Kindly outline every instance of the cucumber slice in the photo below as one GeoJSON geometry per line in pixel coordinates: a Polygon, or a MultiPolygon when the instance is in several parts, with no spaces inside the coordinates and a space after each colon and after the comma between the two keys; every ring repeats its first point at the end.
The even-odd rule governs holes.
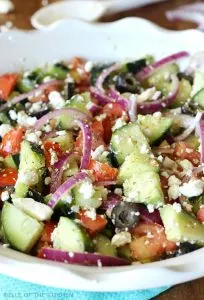
{"type": "Polygon", "coordinates": [[[65,135],[55,137],[53,138],[48,139],[53,142],[58,143],[63,151],[64,152],[68,151],[72,151],[74,145],[74,141],[73,134],[72,132],[68,132],[64,134],[65,135]]]}
{"type": "Polygon", "coordinates": [[[45,221],[50,220],[51,217],[53,213],[53,210],[48,206],[42,203],[40,203],[36,201],[31,198],[15,198],[17,199],[13,199],[13,202],[14,206],[18,208],[31,217],[38,220],[39,221],[45,221]]]}
{"type": "Polygon", "coordinates": [[[155,86],[157,90],[163,91],[161,93],[168,94],[171,88],[171,84],[169,80],[170,76],[179,72],[179,68],[177,64],[176,63],[172,63],[162,67],[158,70],[153,73],[147,80],[146,82],[148,86],[155,86]]]}
{"type": "Polygon", "coordinates": [[[79,252],[83,252],[88,249],[92,247],[92,244],[89,238],[85,232],[72,220],[68,218],[64,217],[60,217],[60,219],[58,225],[54,231],[52,235],[53,239],[53,248],[68,251],[79,252]]]}
{"type": "Polygon", "coordinates": [[[194,78],[192,90],[192,94],[191,94],[193,98],[200,90],[202,90],[204,87],[204,73],[200,71],[196,71],[194,75],[194,78]]]}
{"type": "Polygon", "coordinates": [[[204,109],[204,88],[203,88],[197,92],[192,99],[193,102],[197,104],[203,109],[204,109]]]}
{"type": "Polygon", "coordinates": [[[184,139],[185,143],[187,143],[188,147],[192,148],[193,149],[197,150],[200,145],[200,143],[198,137],[194,134],[189,135],[185,140],[184,139]]]}
{"type": "Polygon", "coordinates": [[[159,170],[159,166],[155,159],[151,159],[149,155],[140,153],[139,150],[135,149],[134,152],[127,156],[124,162],[120,168],[119,174],[118,176],[120,183],[123,183],[126,179],[130,178],[136,173],[149,172],[147,171],[158,172],[159,170]]]}
{"type": "Polygon", "coordinates": [[[180,211],[182,212],[177,212],[172,205],[167,205],[161,208],[160,209],[160,213],[162,220],[164,224],[165,230],[167,237],[168,240],[171,240],[175,242],[186,242],[186,241],[195,243],[199,245],[204,246],[204,225],[199,222],[194,218],[182,210],[180,211]]]}
{"type": "Polygon", "coordinates": [[[8,241],[12,247],[20,251],[27,253],[31,250],[41,236],[43,229],[43,224],[34,219],[27,215],[23,212],[10,203],[6,202],[3,207],[2,214],[2,223],[5,236],[8,241]]]}
{"type": "Polygon", "coordinates": [[[143,133],[149,140],[150,144],[152,144],[159,139],[168,131],[171,126],[173,122],[170,118],[159,116],[161,115],[157,115],[153,114],[155,115],[138,115],[138,121],[141,129],[143,133]]]}
{"type": "Polygon", "coordinates": [[[82,208],[91,209],[100,207],[103,199],[107,196],[107,192],[105,188],[101,187],[94,187],[90,181],[89,180],[85,180],[85,181],[80,184],[79,184],[73,188],[72,193],[73,191],[74,204],[82,208]]]}
{"type": "Polygon", "coordinates": [[[127,156],[133,152],[136,147],[139,151],[144,152],[143,149],[145,149],[145,152],[150,152],[150,147],[148,143],[147,138],[145,137],[137,123],[130,123],[116,130],[115,131],[112,136],[110,144],[111,148],[114,153],[119,164],[122,164],[127,156]]]}
{"type": "Polygon", "coordinates": [[[112,256],[117,256],[117,252],[115,248],[111,243],[111,242],[108,237],[105,236],[100,234],[100,235],[95,236],[93,241],[94,245],[94,251],[103,255],[112,256]]]}
{"type": "Polygon", "coordinates": [[[65,80],[65,79],[67,75],[69,70],[64,64],[60,63],[56,63],[56,64],[49,66],[46,73],[47,76],[50,76],[57,79],[61,80],[65,80]]]}
{"type": "Polygon", "coordinates": [[[185,79],[181,79],[180,83],[179,84],[179,88],[177,96],[175,101],[173,102],[172,107],[174,108],[179,107],[185,104],[186,101],[191,98],[191,95],[192,87],[189,81],[185,79]]]}
{"type": "Polygon", "coordinates": [[[0,114],[0,125],[5,124],[9,124],[10,126],[11,123],[9,119],[6,115],[7,114],[1,113],[0,114]]]}
{"type": "Polygon", "coordinates": [[[27,194],[29,190],[29,187],[25,184],[19,181],[17,181],[15,187],[15,191],[12,195],[12,199],[18,198],[22,198],[26,197],[27,194]]]}
{"type": "Polygon", "coordinates": [[[27,77],[23,77],[17,84],[17,89],[22,93],[26,93],[31,91],[35,88],[36,82],[33,80],[31,80],[27,77]]]}
{"type": "Polygon", "coordinates": [[[91,114],[88,108],[89,104],[91,105],[92,104],[90,96],[90,93],[86,92],[79,95],[75,95],[70,99],[68,103],[68,107],[74,108],[84,113],[88,114],[92,115],[91,114]]]}
{"type": "Polygon", "coordinates": [[[13,168],[18,169],[20,161],[20,157],[19,154],[15,154],[17,155],[11,155],[7,156],[4,160],[4,164],[6,168],[13,168]]]}
{"type": "Polygon", "coordinates": [[[39,147],[35,144],[24,140],[21,145],[20,160],[20,162],[19,169],[24,170],[37,170],[45,167],[45,158],[43,152],[40,147],[39,147]]]}
{"type": "Polygon", "coordinates": [[[125,180],[125,181],[123,185],[124,191],[124,195],[132,202],[150,204],[154,206],[154,207],[158,207],[162,205],[164,202],[164,197],[161,186],[160,179],[159,175],[157,173],[153,172],[144,172],[142,173],[136,173],[130,178],[125,180]]]}

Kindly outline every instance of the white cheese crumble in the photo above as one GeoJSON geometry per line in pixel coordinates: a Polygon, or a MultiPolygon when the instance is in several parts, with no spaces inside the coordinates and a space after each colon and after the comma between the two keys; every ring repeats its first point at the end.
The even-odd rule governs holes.
{"type": "Polygon", "coordinates": [[[156,91],[156,88],[154,87],[147,89],[139,95],[137,95],[137,97],[136,101],[142,103],[140,102],[144,102],[148,100],[151,100],[154,95],[156,91]]]}
{"type": "Polygon", "coordinates": [[[121,188],[116,188],[114,191],[115,194],[121,196],[122,196],[123,191],[122,190],[121,188]]]}
{"type": "Polygon", "coordinates": [[[3,193],[2,191],[1,198],[2,201],[7,201],[8,200],[10,196],[8,191],[4,191],[3,193]]]}
{"type": "Polygon", "coordinates": [[[180,194],[179,185],[173,185],[169,187],[168,191],[168,195],[170,199],[175,200],[180,196],[180,194]]]}
{"type": "Polygon", "coordinates": [[[51,177],[46,177],[44,181],[45,183],[45,185],[49,185],[51,182],[51,177]]]}
{"type": "Polygon", "coordinates": [[[39,182],[39,178],[37,172],[33,170],[20,170],[18,177],[18,181],[19,181],[29,186],[32,186],[38,183],[39,182]]]}
{"type": "Polygon", "coordinates": [[[14,3],[13,5],[12,1],[8,0],[0,0],[0,14],[6,14],[14,10],[14,3]]]}
{"type": "Polygon", "coordinates": [[[118,118],[115,123],[113,127],[112,128],[112,132],[113,132],[118,129],[122,127],[127,124],[122,117],[120,118],[118,118]]]}
{"type": "Polygon", "coordinates": [[[57,155],[55,151],[52,150],[54,149],[51,149],[49,150],[51,158],[50,163],[52,165],[54,165],[58,160],[58,159],[57,155]]]}
{"type": "Polygon", "coordinates": [[[79,206],[75,205],[73,205],[72,207],[71,205],[71,210],[74,212],[78,213],[79,211],[79,206]]]}
{"type": "Polygon", "coordinates": [[[35,132],[27,133],[25,139],[30,142],[33,143],[40,145],[42,143],[40,138],[39,138],[41,135],[41,131],[39,131],[35,132]]]}
{"type": "Polygon", "coordinates": [[[171,169],[175,169],[177,166],[175,162],[169,158],[167,157],[166,156],[163,162],[163,164],[164,168],[171,169]]]}
{"type": "Polygon", "coordinates": [[[105,149],[104,145],[102,145],[98,146],[94,151],[92,149],[91,154],[92,159],[97,160],[99,160],[101,156],[105,150],[105,149]]]}
{"type": "Polygon", "coordinates": [[[91,182],[92,181],[87,180],[85,181],[80,185],[79,192],[83,194],[84,198],[84,199],[88,199],[92,197],[94,195],[95,191],[93,186],[91,182]]]}
{"type": "Polygon", "coordinates": [[[174,209],[177,213],[180,213],[182,209],[180,203],[175,203],[177,202],[173,203],[173,205],[172,205],[174,209]]]}
{"type": "Polygon", "coordinates": [[[60,109],[64,107],[65,105],[65,101],[64,99],[59,92],[55,91],[51,91],[53,92],[49,93],[48,98],[52,107],[55,109],[60,109]]]}
{"type": "Polygon", "coordinates": [[[27,128],[29,127],[33,127],[35,124],[37,120],[37,118],[35,117],[31,117],[27,115],[24,111],[20,111],[19,113],[18,111],[17,119],[17,123],[22,126],[27,128]]]}
{"type": "Polygon", "coordinates": [[[179,161],[179,165],[182,167],[184,172],[188,172],[193,170],[194,166],[193,165],[189,160],[185,159],[181,161],[179,161]]]}
{"type": "Polygon", "coordinates": [[[52,131],[52,127],[48,124],[46,125],[44,125],[43,130],[44,132],[48,133],[52,131]]]}
{"type": "Polygon", "coordinates": [[[16,119],[17,121],[17,114],[15,110],[10,110],[9,113],[10,118],[15,121],[16,119]]]}
{"type": "Polygon", "coordinates": [[[58,131],[57,130],[56,135],[61,136],[62,136],[66,135],[66,131],[64,130],[60,130],[62,131],[58,131]]]}
{"type": "Polygon", "coordinates": [[[97,220],[96,219],[97,214],[96,216],[96,211],[93,207],[93,209],[87,210],[85,213],[85,215],[89,218],[93,220],[97,220]]]}
{"type": "Polygon", "coordinates": [[[147,208],[149,212],[149,213],[153,213],[154,211],[154,206],[150,204],[149,205],[148,203],[147,208]]]}
{"type": "Polygon", "coordinates": [[[170,186],[174,185],[178,185],[178,186],[181,184],[181,180],[179,179],[174,175],[173,175],[169,177],[168,181],[168,185],[170,186]]]}
{"type": "Polygon", "coordinates": [[[1,125],[0,126],[0,136],[3,137],[10,131],[11,131],[12,127],[11,125],[7,124],[3,124],[1,125]]]}
{"type": "Polygon", "coordinates": [[[107,116],[106,113],[102,113],[104,114],[101,114],[95,117],[97,121],[103,121],[106,117],[107,116]]]}
{"type": "Polygon", "coordinates": [[[89,73],[93,67],[93,65],[94,67],[93,62],[89,61],[87,61],[84,66],[84,68],[85,72],[89,73]]]}
{"type": "Polygon", "coordinates": [[[182,194],[187,197],[194,197],[198,196],[202,194],[204,190],[204,181],[203,181],[199,179],[191,179],[188,183],[184,183],[179,189],[182,194]]]}
{"type": "Polygon", "coordinates": [[[130,233],[126,231],[121,231],[123,232],[120,232],[116,234],[112,237],[111,244],[116,247],[119,247],[127,244],[131,242],[131,235],[130,233]]]}

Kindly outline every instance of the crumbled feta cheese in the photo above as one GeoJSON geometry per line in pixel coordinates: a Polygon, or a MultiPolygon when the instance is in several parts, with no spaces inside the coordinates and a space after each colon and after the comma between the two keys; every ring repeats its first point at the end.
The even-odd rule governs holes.
{"type": "Polygon", "coordinates": [[[15,121],[16,119],[17,121],[17,114],[15,110],[9,110],[9,115],[11,119],[15,121]]]}
{"type": "Polygon", "coordinates": [[[146,144],[142,144],[140,147],[140,152],[143,153],[148,153],[149,151],[149,150],[146,144]]]}
{"type": "Polygon", "coordinates": [[[112,237],[111,244],[116,247],[118,247],[122,246],[131,242],[131,235],[130,233],[126,231],[121,231],[123,232],[120,232],[116,234],[112,237]]]}
{"type": "Polygon", "coordinates": [[[179,161],[179,165],[182,167],[184,172],[192,171],[191,170],[195,167],[193,165],[189,160],[185,159],[181,161],[179,161]]]}
{"type": "Polygon", "coordinates": [[[136,100],[138,103],[148,101],[146,100],[151,100],[154,95],[156,91],[156,88],[154,87],[147,89],[139,95],[137,95],[137,99],[136,100]]]}
{"type": "Polygon", "coordinates": [[[161,175],[166,178],[169,178],[169,176],[168,172],[164,171],[160,173],[162,174],[161,175]]]}
{"type": "Polygon", "coordinates": [[[121,196],[122,196],[123,191],[122,190],[121,188],[116,188],[114,191],[115,194],[121,196]]]}
{"type": "Polygon", "coordinates": [[[87,210],[85,213],[85,215],[89,218],[93,220],[97,220],[96,219],[97,214],[96,216],[96,211],[93,207],[93,209],[87,210]]]}
{"type": "Polygon", "coordinates": [[[29,110],[30,113],[34,113],[40,111],[41,110],[42,102],[40,101],[38,102],[36,102],[32,104],[29,110]]]}
{"type": "Polygon", "coordinates": [[[51,157],[51,158],[50,162],[51,166],[55,164],[58,160],[58,157],[56,153],[53,149],[51,149],[49,150],[51,157]]]}
{"type": "MultiPolygon", "coordinates": [[[[26,135],[25,139],[30,142],[33,143],[39,144],[38,145],[42,143],[39,137],[39,136],[38,132],[33,132],[26,134],[26,135]]],[[[41,136],[41,132],[39,132],[40,134],[41,136]]]]}
{"type": "Polygon", "coordinates": [[[159,112],[155,112],[153,115],[153,117],[157,118],[161,118],[162,117],[162,113],[158,111],[159,112]]]}
{"type": "Polygon", "coordinates": [[[150,204],[149,205],[148,203],[147,208],[149,212],[149,213],[153,213],[154,211],[154,206],[150,204]]]}
{"type": "Polygon", "coordinates": [[[45,183],[45,185],[49,185],[51,182],[51,177],[46,177],[44,181],[45,183]]]}
{"type": "Polygon", "coordinates": [[[12,129],[12,126],[8,124],[3,124],[1,125],[0,126],[0,136],[3,137],[12,129]]]}
{"type": "Polygon", "coordinates": [[[46,76],[45,78],[44,76],[43,83],[46,83],[52,80],[52,77],[50,76],[46,76]]]}
{"type": "Polygon", "coordinates": [[[175,203],[177,202],[173,203],[173,207],[176,212],[179,213],[180,213],[182,209],[180,203],[175,203]]]}
{"type": "Polygon", "coordinates": [[[188,183],[184,183],[179,189],[182,194],[187,197],[194,197],[198,196],[202,194],[204,190],[204,181],[203,181],[199,179],[191,179],[188,183]]]}
{"type": "Polygon", "coordinates": [[[46,125],[44,125],[43,130],[44,132],[48,133],[52,131],[52,127],[48,124],[46,125]]]}
{"type": "Polygon", "coordinates": [[[170,199],[175,200],[180,196],[180,194],[179,185],[171,185],[168,190],[168,195],[170,199]]]}
{"type": "Polygon", "coordinates": [[[161,155],[160,154],[157,158],[159,162],[162,162],[163,160],[163,156],[161,155]]]}
{"type": "Polygon", "coordinates": [[[17,119],[17,123],[22,126],[27,128],[29,127],[33,127],[35,124],[37,120],[37,118],[35,117],[31,117],[27,115],[24,111],[20,111],[19,113],[18,111],[17,119]]]}
{"type": "Polygon", "coordinates": [[[73,205],[72,207],[71,205],[71,210],[74,212],[78,213],[79,211],[79,206],[75,205],[73,205]]]}
{"type": "Polygon", "coordinates": [[[8,200],[10,196],[8,191],[5,191],[1,193],[1,200],[3,201],[7,201],[8,200]]]}
{"type": "Polygon", "coordinates": [[[0,14],[6,14],[14,10],[14,5],[12,1],[8,0],[0,0],[0,14]]]}
{"type": "Polygon", "coordinates": [[[39,182],[39,178],[37,172],[33,170],[20,170],[18,177],[18,181],[19,181],[29,186],[32,186],[38,183],[39,182]]]}
{"type": "Polygon", "coordinates": [[[100,269],[102,267],[102,263],[100,259],[98,259],[97,261],[97,265],[100,269]]]}
{"type": "Polygon", "coordinates": [[[103,121],[106,117],[107,116],[106,113],[102,113],[104,114],[101,114],[97,116],[96,115],[96,120],[99,121],[103,121]]]}
{"type": "Polygon", "coordinates": [[[125,124],[126,126],[126,123],[123,118],[118,118],[115,123],[113,127],[112,128],[112,132],[113,132],[118,129],[124,126],[125,124]]]}
{"type": "Polygon", "coordinates": [[[105,149],[104,145],[102,145],[98,146],[94,151],[92,149],[91,154],[92,159],[97,160],[101,159],[100,158],[100,157],[105,150],[105,149]]]}
{"type": "Polygon", "coordinates": [[[174,175],[173,175],[169,177],[168,181],[168,185],[170,186],[174,185],[178,185],[178,186],[181,184],[181,180],[179,179],[174,175]]]}
{"type": "Polygon", "coordinates": [[[52,107],[55,109],[60,109],[64,107],[65,105],[65,101],[59,92],[55,91],[51,91],[53,92],[49,93],[48,98],[52,107]]]}
{"type": "Polygon", "coordinates": [[[93,62],[89,61],[87,61],[84,66],[84,70],[88,73],[90,72],[94,65],[93,66],[93,62]]]}
{"type": "Polygon", "coordinates": [[[84,181],[80,186],[79,191],[79,192],[83,194],[84,198],[84,199],[88,199],[92,197],[94,195],[95,191],[91,181],[89,180],[84,181]]]}
{"type": "Polygon", "coordinates": [[[60,130],[62,131],[58,131],[57,130],[56,135],[61,136],[66,135],[66,131],[64,130],[60,130]]]}

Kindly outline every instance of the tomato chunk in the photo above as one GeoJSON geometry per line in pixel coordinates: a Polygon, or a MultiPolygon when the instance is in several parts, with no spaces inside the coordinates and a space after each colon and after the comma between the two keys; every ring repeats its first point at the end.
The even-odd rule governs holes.
{"type": "Polygon", "coordinates": [[[91,172],[92,170],[92,174],[96,182],[103,181],[112,181],[116,180],[118,174],[118,170],[115,168],[110,167],[107,163],[102,163],[98,161],[94,160],[90,160],[88,168],[91,172]]]}
{"type": "Polygon", "coordinates": [[[53,155],[55,161],[55,157],[57,161],[61,156],[62,156],[63,152],[59,144],[48,140],[44,142],[44,151],[46,162],[46,166],[50,166],[54,164],[52,157],[53,155]]]}
{"type": "Polygon", "coordinates": [[[180,159],[182,160],[186,159],[190,161],[191,161],[194,166],[198,166],[200,162],[200,153],[197,151],[189,147],[186,143],[181,141],[175,144],[174,153],[175,157],[180,159]]]}
{"type": "Polygon", "coordinates": [[[13,129],[10,131],[3,137],[2,142],[0,148],[0,154],[4,157],[6,157],[8,155],[12,155],[16,154],[20,152],[20,146],[23,139],[24,134],[24,130],[23,128],[19,128],[17,129],[13,129]]]}
{"type": "Polygon", "coordinates": [[[89,217],[87,211],[85,210],[81,210],[79,214],[79,218],[82,223],[83,226],[87,229],[88,233],[92,235],[97,233],[103,230],[107,223],[107,221],[103,215],[96,214],[95,218],[93,219],[89,217]]]}
{"type": "Polygon", "coordinates": [[[8,168],[0,170],[0,187],[2,188],[7,186],[11,186],[15,185],[15,184],[17,180],[18,175],[18,171],[15,169],[11,168],[8,168]]]}
{"type": "Polygon", "coordinates": [[[52,241],[51,236],[57,224],[56,222],[50,221],[51,222],[46,222],[44,225],[43,231],[40,239],[37,246],[37,257],[42,258],[43,258],[42,249],[44,247],[48,247],[52,246],[52,241]]]}
{"type": "Polygon", "coordinates": [[[141,261],[151,261],[157,259],[158,259],[163,255],[168,252],[171,252],[176,250],[176,245],[173,241],[168,241],[165,234],[164,227],[158,224],[154,223],[146,223],[142,222],[136,226],[132,231],[133,237],[135,237],[131,243],[130,244],[130,248],[132,252],[132,255],[133,259],[141,261]]]}
{"type": "Polygon", "coordinates": [[[0,98],[4,100],[8,100],[9,95],[10,95],[14,88],[16,84],[19,77],[20,76],[16,73],[9,73],[0,76],[0,98]]]}
{"type": "Polygon", "coordinates": [[[204,222],[204,206],[200,208],[197,213],[197,218],[200,222],[204,222]]]}

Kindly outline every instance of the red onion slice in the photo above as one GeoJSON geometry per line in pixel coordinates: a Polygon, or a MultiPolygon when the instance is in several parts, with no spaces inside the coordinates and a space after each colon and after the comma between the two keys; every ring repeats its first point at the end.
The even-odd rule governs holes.
{"type": "Polygon", "coordinates": [[[181,51],[181,52],[176,53],[172,55],[166,57],[144,68],[139,72],[138,72],[136,76],[137,80],[142,81],[143,81],[147,78],[153,74],[153,72],[166,65],[167,64],[171,63],[176,60],[189,56],[189,53],[185,51],[181,51]]]}
{"type": "Polygon", "coordinates": [[[74,123],[75,124],[79,126],[82,132],[83,138],[83,153],[81,161],[80,170],[86,170],[88,167],[91,155],[92,137],[92,135],[91,130],[89,125],[84,122],[80,120],[75,120],[74,123]]]}
{"type": "Polygon", "coordinates": [[[48,203],[48,205],[52,208],[56,207],[55,206],[58,202],[65,192],[67,192],[82,181],[88,178],[88,174],[84,172],[80,172],[73,176],[71,177],[60,186],[55,192],[52,196],[51,200],[48,203]]]}
{"type": "Polygon", "coordinates": [[[94,253],[86,253],[88,252],[81,253],[64,251],[50,248],[42,248],[42,252],[44,259],[71,264],[76,264],[90,266],[96,266],[100,267],[105,266],[123,266],[131,264],[127,261],[127,260],[112,256],[105,256],[100,254],[94,253]]]}
{"type": "Polygon", "coordinates": [[[121,68],[121,64],[116,64],[112,65],[112,66],[108,68],[103,70],[99,76],[96,82],[96,88],[100,91],[104,92],[103,84],[105,80],[112,72],[116,71],[121,68]]]}
{"type": "Polygon", "coordinates": [[[179,86],[179,82],[178,77],[174,74],[171,75],[172,81],[172,90],[171,92],[165,99],[161,100],[154,101],[141,103],[138,103],[137,108],[138,113],[145,114],[150,114],[155,112],[160,111],[165,108],[169,107],[175,100],[178,92],[179,86]]]}
{"type": "Polygon", "coordinates": [[[163,225],[162,219],[161,219],[160,215],[159,210],[155,209],[154,212],[150,213],[146,207],[141,205],[139,210],[140,212],[140,216],[142,220],[148,223],[156,223],[162,225],[163,225]]]}
{"type": "Polygon", "coordinates": [[[66,115],[71,116],[73,117],[73,121],[76,120],[81,120],[86,121],[90,120],[90,116],[77,110],[78,109],[70,108],[63,108],[65,109],[60,109],[52,111],[45,115],[36,122],[35,126],[35,130],[39,130],[52,119],[62,115],[66,115]]]}
{"type": "Polygon", "coordinates": [[[198,112],[195,117],[191,124],[190,125],[187,129],[183,131],[183,133],[178,136],[175,137],[176,142],[177,141],[181,141],[187,138],[196,128],[200,121],[202,117],[203,112],[202,114],[202,112],[198,112]]]}
{"type": "Polygon", "coordinates": [[[122,97],[118,91],[116,90],[114,89],[116,88],[111,87],[109,90],[109,91],[108,95],[118,103],[122,106],[123,109],[127,111],[129,106],[129,102],[126,98],[122,97]]]}
{"type": "Polygon", "coordinates": [[[130,96],[129,104],[129,108],[128,112],[131,123],[132,122],[136,121],[137,109],[137,98],[136,98],[137,96],[133,94],[133,95],[130,96]]]}
{"type": "Polygon", "coordinates": [[[36,92],[38,94],[39,92],[44,90],[51,85],[62,85],[63,83],[63,81],[57,80],[51,80],[51,81],[44,83],[40,85],[35,89],[27,93],[25,93],[15,97],[12,99],[8,101],[4,104],[0,106],[0,112],[1,112],[10,107],[32,96],[35,96],[36,92]]]}
{"type": "Polygon", "coordinates": [[[65,154],[61,157],[60,157],[58,161],[54,164],[53,169],[51,173],[51,178],[50,193],[53,193],[60,187],[64,170],[65,169],[63,169],[70,160],[76,158],[77,160],[78,156],[76,153],[71,153],[69,154],[65,154]]]}
{"type": "MultiPolygon", "coordinates": [[[[200,129],[200,133],[201,147],[201,163],[204,164],[204,120],[201,119],[199,125],[200,129]]],[[[202,114],[203,116],[203,113],[202,114]]]]}
{"type": "Polygon", "coordinates": [[[106,92],[93,87],[90,88],[90,93],[91,97],[93,97],[97,102],[97,104],[102,105],[102,106],[107,104],[109,103],[113,103],[114,101],[115,100],[105,94],[104,92],[106,92]]]}

